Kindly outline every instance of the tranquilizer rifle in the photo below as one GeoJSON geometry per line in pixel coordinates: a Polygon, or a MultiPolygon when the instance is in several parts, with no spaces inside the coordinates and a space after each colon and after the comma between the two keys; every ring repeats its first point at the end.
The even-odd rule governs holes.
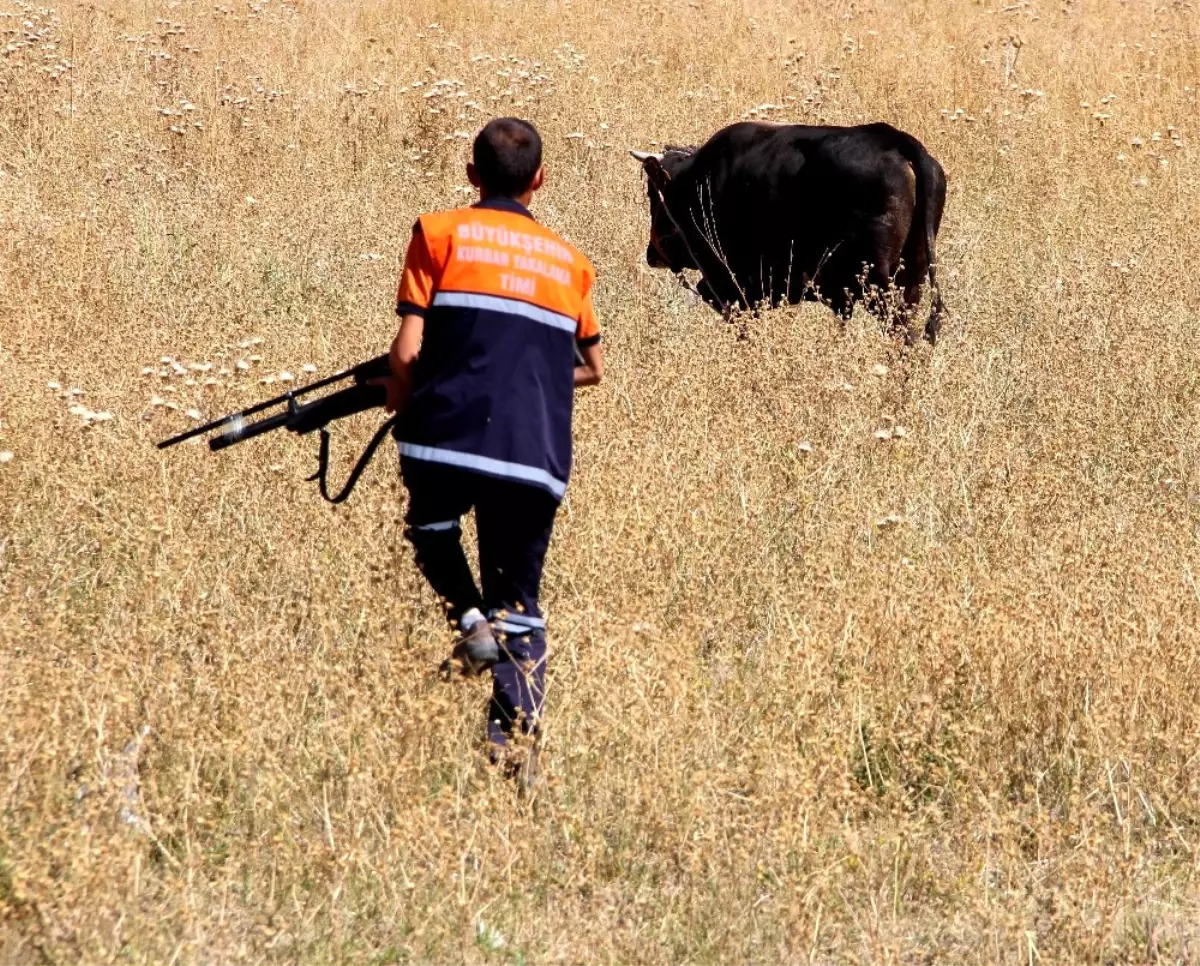
{"type": "Polygon", "coordinates": [[[158,443],[158,449],[165,449],[192,438],[217,430],[222,432],[208,440],[210,450],[218,451],[248,439],[282,428],[302,436],[320,430],[319,467],[307,481],[317,481],[323,498],[333,504],[344,502],[349,496],[376,450],[396,422],[396,415],[389,418],[377,431],[351,472],[342,490],[335,496],[330,497],[327,487],[330,435],[326,427],[335,420],[385,405],[386,389],[371,381],[391,374],[388,355],[381,355],[344,371],[189,430],[158,443]],[[301,404],[298,399],[315,391],[350,380],[353,385],[301,404]],[[248,423],[247,418],[277,406],[284,406],[282,411],[248,423]]]}

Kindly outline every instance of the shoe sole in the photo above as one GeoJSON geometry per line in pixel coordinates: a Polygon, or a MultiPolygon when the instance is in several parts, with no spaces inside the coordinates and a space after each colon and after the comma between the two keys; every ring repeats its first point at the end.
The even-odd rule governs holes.
{"type": "Polygon", "coordinates": [[[452,653],[452,658],[460,662],[465,676],[477,676],[483,673],[498,663],[500,656],[498,644],[491,642],[470,642],[455,647],[452,653]]]}

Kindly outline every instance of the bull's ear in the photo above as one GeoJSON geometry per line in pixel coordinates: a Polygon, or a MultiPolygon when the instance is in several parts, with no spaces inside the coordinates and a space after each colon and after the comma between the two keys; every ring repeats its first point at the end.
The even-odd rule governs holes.
{"type": "Polygon", "coordinates": [[[664,190],[667,184],[670,180],[670,173],[663,167],[660,156],[652,155],[643,161],[643,168],[651,183],[660,190],[664,190]]]}

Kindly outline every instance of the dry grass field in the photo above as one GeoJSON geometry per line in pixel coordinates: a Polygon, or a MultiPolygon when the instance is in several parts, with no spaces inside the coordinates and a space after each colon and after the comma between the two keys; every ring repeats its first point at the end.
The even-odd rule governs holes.
{"type": "MultiPolygon", "coordinates": [[[[0,722],[0,961],[709,962],[1200,962],[1200,127],[1197,5],[1167,0],[844,0],[228,1],[98,0],[48,8],[0,0],[0,722]],[[202,444],[159,453],[155,440],[279,390],[283,370],[304,381],[384,351],[393,333],[396,268],[416,214],[468,200],[463,167],[474,131],[494,113],[527,115],[545,136],[550,179],[534,211],[595,258],[610,374],[577,407],[577,467],[552,548],[545,591],[552,643],[543,788],[526,802],[480,756],[485,684],[437,679],[450,638],[399,534],[404,501],[391,455],[381,453],[350,503],[331,512],[308,483],[316,442],[271,436],[214,456],[202,444]],[[906,352],[860,312],[845,326],[813,304],[729,325],[643,261],[649,221],[641,174],[626,149],[693,141],[742,116],[834,123],[884,119],[917,135],[946,168],[951,188],[938,251],[949,316],[940,343],[906,352]]],[[[379,421],[375,414],[341,424],[334,443],[338,475],[379,421]]]]}

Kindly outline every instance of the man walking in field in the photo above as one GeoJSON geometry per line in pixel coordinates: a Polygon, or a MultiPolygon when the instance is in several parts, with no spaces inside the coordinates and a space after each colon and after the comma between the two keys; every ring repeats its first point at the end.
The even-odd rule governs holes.
{"type": "Polygon", "coordinates": [[[472,207],[422,216],[415,224],[399,285],[396,310],[403,320],[390,352],[392,376],[387,382],[389,411],[401,411],[397,430],[402,477],[410,498],[405,527],[419,568],[445,605],[447,617],[458,633],[451,656],[468,676],[491,670],[494,682],[486,729],[493,760],[501,760],[515,731],[536,735],[543,705],[546,653],[545,622],[538,602],[542,570],[558,506],[566,489],[571,464],[573,389],[601,381],[603,358],[591,296],[595,269],[579,251],[534,220],[527,207],[544,180],[541,139],[531,124],[512,117],[490,121],[476,138],[467,174],[481,196],[472,207]],[[477,585],[460,542],[460,517],[475,509],[481,581],[477,585]]]}

